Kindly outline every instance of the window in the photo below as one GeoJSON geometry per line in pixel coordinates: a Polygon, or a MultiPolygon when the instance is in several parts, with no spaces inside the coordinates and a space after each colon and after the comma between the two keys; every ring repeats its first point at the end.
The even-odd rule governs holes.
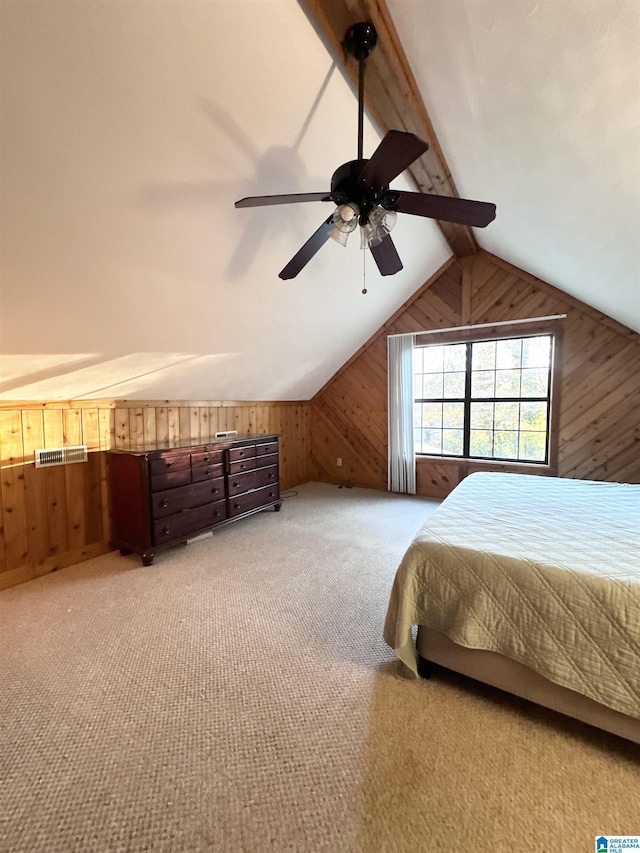
{"type": "Polygon", "coordinates": [[[553,335],[546,334],[523,337],[414,347],[414,427],[416,454],[546,464],[549,460],[549,436],[551,373],[553,350],[553,335]]]}

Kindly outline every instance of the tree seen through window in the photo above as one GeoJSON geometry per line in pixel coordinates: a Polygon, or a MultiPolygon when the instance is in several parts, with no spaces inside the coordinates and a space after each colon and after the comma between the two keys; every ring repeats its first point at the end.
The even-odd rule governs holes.
{"type": "Polygon", "coordinates": [[[537,335],[527,337],[437,345],[418,346],[414,348],[414,427],[416,452],[420,454],[543,463],[548,461],[550,390],[553,339],[551,335],[537,335]]]}

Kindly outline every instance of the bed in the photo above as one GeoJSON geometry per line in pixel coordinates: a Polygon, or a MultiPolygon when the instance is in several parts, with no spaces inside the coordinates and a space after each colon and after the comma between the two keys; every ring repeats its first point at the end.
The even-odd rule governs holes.
{"type": "Polygon", "coordinates": [[[416,656],[441,665],[640,743],[640,486],[518,474],[479,472],[465,478],[423,525],[406,552],[394,579],[384,630],[385,641],[396,651],[404,675],[418,677],[416,656]]]}

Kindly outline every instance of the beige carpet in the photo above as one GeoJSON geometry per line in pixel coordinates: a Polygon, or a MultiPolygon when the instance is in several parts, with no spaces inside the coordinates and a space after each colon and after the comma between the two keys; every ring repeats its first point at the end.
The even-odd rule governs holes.
{"type": "Polygon", "coordinates": [[[212,537],[162,553],[148,569],[135,558],[111,554],[0,593],[0,852],[151,851],[438,851],[447,853],[477,850],[592,853],[596,834],[640,834],[640,750],[630,744],[450,674],[417,684],[399,679],[380,635],[392,579],[406,545],[436,503],[364,490],[307,483],[277,513],[265,512],[219,530],[212,537]]]}

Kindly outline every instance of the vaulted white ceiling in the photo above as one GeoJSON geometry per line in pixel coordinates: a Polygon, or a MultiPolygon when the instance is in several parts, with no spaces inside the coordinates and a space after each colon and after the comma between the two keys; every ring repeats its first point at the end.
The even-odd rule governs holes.
{"type": "MultiPolygon", "coordinates": [[[[346,250],[330,240],[295,280],[281,282],[278,272],[331,211],[325,203],[239,210],[232,203],[244,195],[325,190],[336,166],[356,156],[357,103],[342,73],[343,57],[330,55],[296,0],[135,3],[123,0],[95,3],[3,0],[1,4],[0,399],[132,398],[137,399],[308,399],[335,371],[452,253],[435,223],[400,215],[393,236],[406,269],[384,279],[353,236],[346,250]]],[[[388,0],[388,5],[461,196],[497,202],[497,221],[475,235],[484,247],[640,330],[640,47],[638,2],[450,0],[388,0]]],[[[369,123],[365,129],[365,156],[373,151],[380,137],[369,123]]]]}

